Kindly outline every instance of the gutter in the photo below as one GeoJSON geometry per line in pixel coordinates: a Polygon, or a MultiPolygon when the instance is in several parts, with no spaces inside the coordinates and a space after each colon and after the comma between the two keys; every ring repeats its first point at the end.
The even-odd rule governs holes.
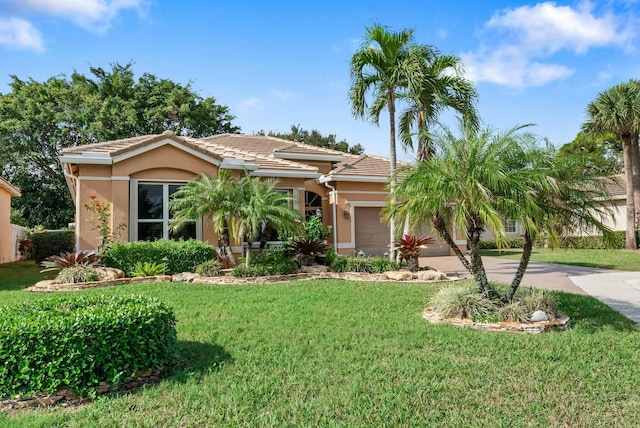
{"type": "Polygon", "coordinates": [[[325,182],[324,185],[331,190],[333,197],[332,211],[333,231],[334,250],[337,256],[338,251],[337,240],[337,202],[338,194],[336,188],[325,182]]]}

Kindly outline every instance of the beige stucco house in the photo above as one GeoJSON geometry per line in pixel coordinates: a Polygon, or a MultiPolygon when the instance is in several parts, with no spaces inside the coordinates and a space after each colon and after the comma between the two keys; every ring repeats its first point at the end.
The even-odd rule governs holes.
{"type": "Polygon", "coordinates": [[[12,237],[10,220],[11,214],[11,198],[21,196],[20,191],[2,178],[0,178],[0,264],[8,262],[13,260],[16,250],[13,244],[12,237]]]}
{"type": "MultiPolygon", "coordinates": [[[[173,237],[169,228],[170,218],[167,202],[171,193],[200,173],[217,176],[219,170],[227,169],[239,175],[246,172],[252,176],[278,178],[278,188],[291,194],[297,201],[296,207],[304,217],[320,214],[325,225],[334,227],[329,242],[339,253],[352,254],[362,251],[368,255],[381,255],[389,249],[389,227],[380,217],[380,210],[386,203],[388,192],[385,188],[389,172],[389,159],[371,155],[354,155],[272,137],[225,134],[202,138],[180,137],[168,131],[161,134],[123,139],[65,149],[60,159],[68,185],[76,205],[76,245],[78,249],[96,249],[99,243],[99,236],[88,221],[89,214],[84,207],[92,195],[101,201],[109,201],[112,205],[112,227],[124,223],[127,227],[118,239],[132,241],[173,237]]],[[[216,245],[218,239],[206,219],[199,219],[180,236],[200,239],[216,245]]],[[[439,243],[428,248],[423,255],[449,255],[449,249],[445,244],[439,243]]],[[[236,245],[234,252],[240,252],[241,248],[236,245]]]]}

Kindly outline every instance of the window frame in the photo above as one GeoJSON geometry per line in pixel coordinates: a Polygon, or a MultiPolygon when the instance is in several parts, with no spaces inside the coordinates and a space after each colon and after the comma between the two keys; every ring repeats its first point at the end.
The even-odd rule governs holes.
{"type": "Polygon", "coordinates": [[[518,233],[518,224],[517,220],[511,219],[509,218],[504,221],[505,232],[508,233],[518,233]],[[509,230],[511,225],[513,225],[513,230],[509,230]]]}
{"type": "MultiPolygon", "coordinates": [[[[132,243],[139,241],[138,236],[139,229],[138,226],[141,223],[162,223],[162,239],[169,239],[169,225],[170,221],[168,200],[169,202],[169,186],[175,185],[180,186],[184,185],[189,181],[177,180],[165,181],[167,180],[140,179],[140,180],[130,180],[130,204],[129,239],[132,243]],[[139,186],[144,184],[153,185],[162,185],[162,196],[163,202],[161,219],[142,219],[138,218],[138,206],[139,186]]],[[[203,241],[202,223],[202,218],[195,219],[196,233],[196,239],[203,241]]]]}

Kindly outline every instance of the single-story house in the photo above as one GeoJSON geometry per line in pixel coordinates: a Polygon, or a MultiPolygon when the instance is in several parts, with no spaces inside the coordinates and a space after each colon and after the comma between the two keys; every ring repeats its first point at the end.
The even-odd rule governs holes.
{"type": "MultiPolygon", "coordinates": [[[[89,214],[83,207],[91,198],[112,203],[112,228],[125,223],[126,229],[118,239],[132,241],[174,237],[169,229],[170,217],[167,201],[174,191],[200,173],[217,176],[219,169],[227,169],[239,175],[247,171],[251,176],[278,178],[278,188],[289,193],[297,199],[296,207],[303,216],[320,215],[325,226],[333,226],[333,233],[328,242],[341,254],[355,254],[361,251],[368,255],[382,256],[389,249],[389,226],[381,219],[380,210],[386,203],[388,192],[385,188],[389,174],[389,160],[383,157],[365,154],[355,155],[267,136],[231,134],[224,134],[203,138],[182,137],[167,130],[161,134],[122,139],[64,149],[59,159],[76,206],[75,224],[77,249],[96,249],[99,244],[99,235],[88,222],[89,214]]],[[[206,219],[198,219],[193,226],[182,231],[181,236],[201,239],[215,246],[218,239],[206,219]]],[[[424,251],[422,255],[449,255],[449,246],[439,241],[424,251]]],[[[237,245],[232,249],[239,254],[242,248],[237,245]]]]}
{"type": "Polygon", "coordinates": [[[0,263],[6,263],[14,260],[16,249],[12,237],[11,225],[10,221],[11,215],[11,198],[21,196],[20,191],[9,183],[9,182],[0,177],[0,263]]]}

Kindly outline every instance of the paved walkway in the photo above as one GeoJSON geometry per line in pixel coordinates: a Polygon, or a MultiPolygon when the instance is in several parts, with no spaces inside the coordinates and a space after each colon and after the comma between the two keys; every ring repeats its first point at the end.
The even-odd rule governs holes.
{"type": "MultiPolygon", "coordinates": [[[[557,290],[576,294],[591,295],[634,321],[640,323],[640,272],[626,272],[547,263],[530,263],[522,281],[522,286],[530,286],[538,288],[557,290]]],[[[504,283],[510,283],[517,269],[519,261],[493,257],[482,257],[489,280],[504,283]]],[[[426,257],[420,259],[420,266],[430,266],[446,273],[450,276],[471,277],[456,256],[445,257],[426,257]]]]}

